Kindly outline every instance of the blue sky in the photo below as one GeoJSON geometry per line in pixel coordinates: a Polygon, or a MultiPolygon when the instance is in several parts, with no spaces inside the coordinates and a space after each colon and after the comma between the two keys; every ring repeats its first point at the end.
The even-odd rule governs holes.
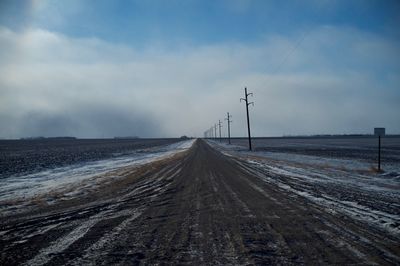
{"type": "Polygon", "coordinates": [[[386,126],[389,133],[400,133],[400,125],[397,115],[400,111],[400,50],[399,45],[400,5],[399,1],[341,1],[337,0],[259,1],[234,0],[200,1],[127,1],[85,0],[53,1],[41,0],[21,1],[1,0],[0,5],[0,71],[0,93],[2,104],[0,108],[0,123],[10,125],[0,130],[0,137],[9,138],[31,135],[72,135],[80,137],[104,137],[136,135],[153,137],[187,135],[199,136],[229,110],[234,116],[234,135],[245,136],[243,106],[238,101],[245,85],[256,94],[252,117],[255,135],[260,136],[311,134],[370,133],[375,126],[386,126]]]}
{"type": "Polygon", "coordinates": [[[140,46],[150,42],[158,41],[176,43],[186,42],[197,44],[204,44],[228,41],[251,42],[257,41],[269,34],[290,34],[309,29],[317,25],[331,25],[356,28],[381,34],[395,38],[400,37],[396,28],[399,22],[400,5],[397,0],[377,1],[365,1],[359,0],[347,1],[327,0],[265,1],[249,0],[181,1],[173,0],[169,1],[157,0],[142,1],[120,0],[113,1],[107,0],[86,0],[52,1],[41,0],[35,1],[21,1],[3,0],[0,23],[14,29],[31,26],[63,33],[75,37],[81,37],[94,36],[112,42],[121,42],[140,46]]]}

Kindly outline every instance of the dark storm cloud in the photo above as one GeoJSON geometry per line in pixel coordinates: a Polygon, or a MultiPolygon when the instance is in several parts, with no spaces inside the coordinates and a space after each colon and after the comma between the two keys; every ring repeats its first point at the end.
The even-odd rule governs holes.
{"type": "Polygon", "coordinates": [[[275,70],[300,36],[271,36],[256,44],[235,43],[190,47],[176,51],[169,51],[156,46],[140,52],[129,46],[110,43],[94,38],[74,38],[42,29],[32,29],[21,33],[0,26],[0,47],[9,54],[0,61],[0,138],[31,136],[51,136],[70,135],[80,137],[105,137],[138,135],[142,137],[171,137],[183,135],[199,135],[229,112],[235,117],[231,128],[234,136],[242,136],[246,134],[244,106],[238,102],[246,85],[254,94],[255,107],[250,110],[254,136],[298,134],[370,133],[374,126],[385,126],[391,134],[400,131],[397,115],[400,111],[399,98],[399,61],[400,52],[396,41],[388,40],[380,36],[349,28],[319,27],[309,32],[305,41],[283,61],[285,67],[275,70]],[[335,47],[342,47],[339,52],[335,47]]]}
{"type": "MultiPolygon", "coordinates": [[[[59,136],[96,137],[134,136],[145,137],[152,137],[157,136],[160,131],[159,125],[151,115],[138,112],[132,112],[127,110],[119,109],[115,106],[100,106],[92,107],[76,106],[71,110],[66,110],[63,112],[58,111],[54,113],[39,111],[33,111],[26,114],[18,120],[17,128],[15,128],[15,132],[21,132],[21,137],[42,136],[46,137],[59,136]]],[[[0,124],[14,124],[5,117],[0,117],[0,124]]]]}

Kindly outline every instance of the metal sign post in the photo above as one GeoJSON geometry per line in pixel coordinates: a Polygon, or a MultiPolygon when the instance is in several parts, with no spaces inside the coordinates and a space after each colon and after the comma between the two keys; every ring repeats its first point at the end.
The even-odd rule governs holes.
{"type": "Polygon", "coordinates": [[[381,137],[385,136],[385,128],[374,128],[374,135],[377,136],[378,136],[378,172],[381,172],[381,137]]]}
{"type": "Polygon", "coordinates": [[[378,170],[380,173],[381,169],[381,137],[379,134],[378,140],[379,138],[378,151],[378,170]]]}

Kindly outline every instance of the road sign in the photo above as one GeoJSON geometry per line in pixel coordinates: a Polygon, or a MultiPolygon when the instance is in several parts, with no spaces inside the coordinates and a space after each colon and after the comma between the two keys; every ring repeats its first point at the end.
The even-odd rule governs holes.
{"type": "Polygon", "coordinates": [[[381,136],[381,137],[385,136],[385,128],[374,128],[374,135],[377,136],[381,136]]]}

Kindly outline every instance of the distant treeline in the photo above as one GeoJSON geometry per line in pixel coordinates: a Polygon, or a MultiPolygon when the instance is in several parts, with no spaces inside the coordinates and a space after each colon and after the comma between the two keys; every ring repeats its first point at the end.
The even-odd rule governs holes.
{"type": "Polygon", "coordinates": [[[38,137],[30,137],[20,138],[20,140],[38,140],[55,139],[78,139],[75,137],[66,136],[58,137],[46,137],[40,136],[38,137]]]}

